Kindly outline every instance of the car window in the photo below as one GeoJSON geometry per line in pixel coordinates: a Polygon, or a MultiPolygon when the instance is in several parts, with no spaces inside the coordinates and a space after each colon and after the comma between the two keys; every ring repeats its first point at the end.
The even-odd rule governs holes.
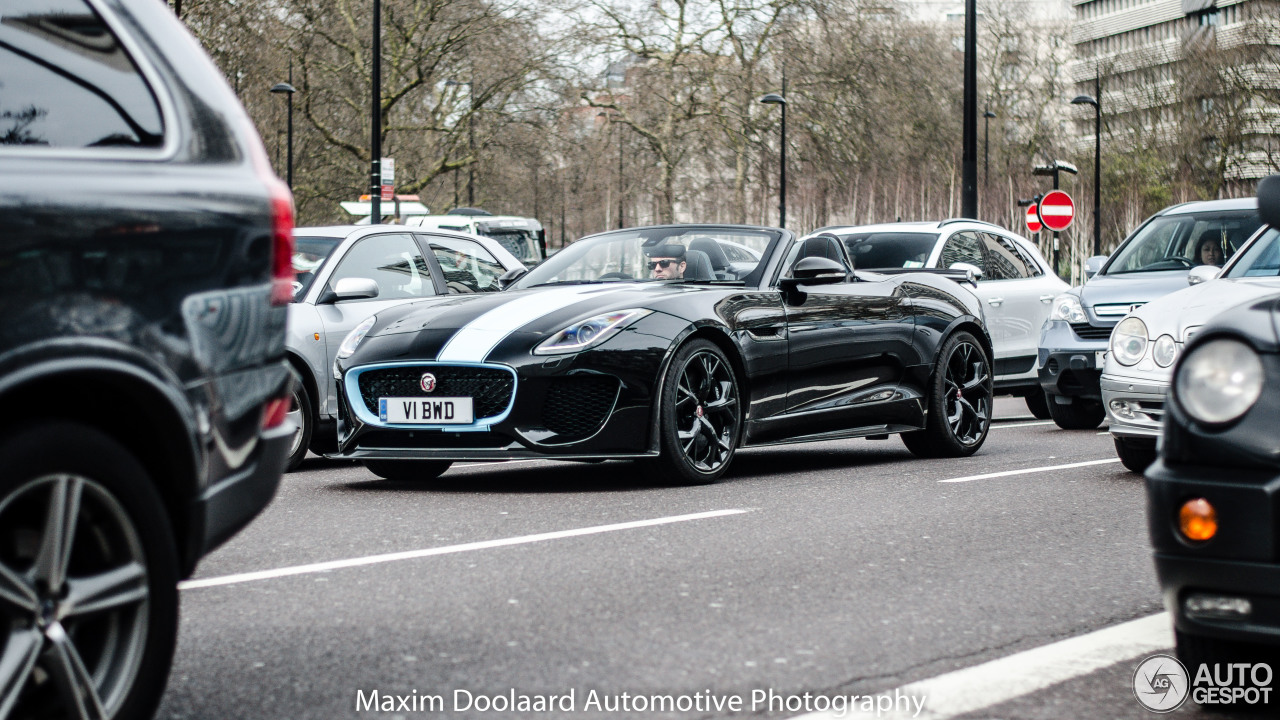
{"type": "Polygon", "coordinates": [[[1205,263],[1201,256],[1206,246],[1217,251],[1213,263],[1220,265],[1231,257],[1250,235],[1261,226],[1261,221],[1255,210],[1167,215],[1155,218],[1140,228],[1122,248],[1105,269],[1106,275],[1184,269],[1205,263]]]}
{"type": "Polygon", "coordinates": [[[894,268],[923,268],[933,250],[938,238],[938,233],[887,232],[855,232],[839,236],[855,269],[894,268]]]}
{"type": "Polygon", "coordinates": [[[338,245],[342,238],[324,236],[294,236],[295,243],[292,264],[295,275],[294,288],[294,300],[300,299],[305,295],[314,280],[315,273],[338,245]]]}
{"type": "Polygon", "coordinates": [[[1007,239],[992,233],[983,233],[982,237],[985,245],[987,262],[985,270],[985,280],[1020,279],[1028,277],[1032,274],[1027,267],[1025,262],[1011,241],[1007,239]]]}
{"type": "Polygon", "coordinates": [[[496,279],[507,271],[488,251],[475,241],[454,238],[432,237],[428,240],[432,250],[441,267],[444,278],[451,294],[499,291],[501,288],[496,279]]]}
{"type": "Polygon", "coordinates": [[[536,238],[533,232],[529,230],[503,228],[505,229],[492,229],[482,233],[496,241],[523,263],[533,264],[541,260],[540,253],[536,238]]]}
{"type": "Polygon", "coordinates": [[[340,261],[329,281],[329,287],[335,287],[338,281],[345,278],[369,278],[377,283],[379,291],[378,299],[396,299],[426,297],[436,294],[427,262],[413,238],[406,234],[382,234],[364,238],[355,244],[340,261]]]}
{"type": "Polygon", "coordinates": [[[967,263],[979,269],[985,269],[985,263],[983,243],[976,232],[970,231],[962,231],[951,236],[943,246],[939,264],[941,268],[948,269],[957,263],[967,263]]]}
{"type": "Polygon", "coordinates": [[[163,144],[163,120],[153,91],[109,27],[83,0],[48,0],[27,8],[16,2],[4,3],[0,28],[0,146],[63,148],[112,147],[157,147],[163,144]]]}
{"type": "Polygon", "coordinates": [[[1009,241],[1014,250],[1022,260],[1028,272],[1028,277],[1038,277],[1044,274],[1041,264],[1034,258],[1032,253],[1024,247],[1013,241],[1009,241]]]}

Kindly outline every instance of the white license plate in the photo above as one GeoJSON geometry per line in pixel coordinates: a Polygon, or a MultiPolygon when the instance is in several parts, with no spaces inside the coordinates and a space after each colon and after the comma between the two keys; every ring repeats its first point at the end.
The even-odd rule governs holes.
{"type": "Polygon", "coordinates": [[[389,397],[379,398],[379,420],[389,423],[435,425],[454,424],[470,424],[474,421],[472,397],[440,397],[428,398],[420,397],[389,397]]]}
{"type": "Polygon", "coordinates": [[[1096,368],[1101,369],[1105,366],[1105,361],[1106,351],[1096,351],[1096,368]]]}

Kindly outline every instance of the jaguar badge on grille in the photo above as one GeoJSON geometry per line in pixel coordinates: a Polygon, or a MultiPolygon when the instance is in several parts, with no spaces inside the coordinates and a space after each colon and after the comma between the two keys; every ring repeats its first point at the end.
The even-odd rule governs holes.
{"type": "Polygon", "coordinates": [[[423,391],[429,393],[433,392],[435,390],[437,383],[436,377],[430,373],[424,373],[420,379],[420,385],[423,391]]]}

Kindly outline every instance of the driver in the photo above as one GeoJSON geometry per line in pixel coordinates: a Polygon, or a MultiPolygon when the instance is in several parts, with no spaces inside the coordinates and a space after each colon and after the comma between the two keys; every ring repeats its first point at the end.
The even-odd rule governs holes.
{"type": "Polygon", "coordinates": [[[1212,265],[1222,267],[1224,260],[1224,253],[1216,237],[1204,237],[1197,244],[1194,256],[1194,261],[1199,265],[1212,265]]]}
{"type": "Polygon", "coordinates": [[[662,244],[644,250],[649,259],[648,265],[653,279],[669,280],[674,279],[682,279],[686,268],[686,248],[679,244],[662,244]]]}

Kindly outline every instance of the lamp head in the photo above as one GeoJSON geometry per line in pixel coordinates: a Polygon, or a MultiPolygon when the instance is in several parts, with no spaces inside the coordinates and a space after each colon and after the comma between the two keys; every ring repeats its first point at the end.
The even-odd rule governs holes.
{"type": "Polygon", "coordinates": [[[298,91],[295,87],[288,83],[278,83],[270,89],[270,93],[283,93],[292,94],[298,91]]]}
{"type": "Polygon", "coordinates": [[[785,105],[787,101],[784,97],[776,93],[769,93],[760,98],[758,101],[764,104],[778,104],[785,105]]]}
{"type": "Polygon", "coordinates": [[[1090,105],[1096,108],[1098,107],[1098,101],[1090,95],[1080,95],[1069,101],[1073,104],[1079,105],[1084,104],[1090,105]]]}

